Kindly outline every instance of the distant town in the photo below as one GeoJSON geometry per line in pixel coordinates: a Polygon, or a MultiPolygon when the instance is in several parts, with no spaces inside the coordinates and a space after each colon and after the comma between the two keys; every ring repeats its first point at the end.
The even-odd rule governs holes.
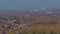
{"type": "MultiPolygon", "coordinates": [[[[39,26],[43,27],[44,25],[45,28],[49,28],[51,25],[53,29],[54,28],[56,28],[54,27],[59,25],[60,26],[60,10],[58,9],[47,9],[41,8],[43,9],[34,9],[24,10],[26,11],[22,10],[21,11],[17,10],[16,11],[14,10],[10,10],[12,11],[6,10],[0,10],[0,34],[20,34],[20,32],[25,31],[35,30],[32,28],[35,28],[37,29],[41,27],[39,26]],[[36,27],[36,26],[37,26],[38,27],[36,27]],[[47,26],[47,27],[46,27],[46,26],[47,26]]],[[[59,28],[59,27],[55,27],[58,28],[59,28]]],[[[42,29],[43,31],[43,28],[42,29]]]]}

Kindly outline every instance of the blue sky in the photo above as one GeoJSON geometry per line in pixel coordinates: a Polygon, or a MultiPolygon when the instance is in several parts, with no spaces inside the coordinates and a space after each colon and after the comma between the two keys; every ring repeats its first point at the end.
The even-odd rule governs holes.
{"type": "Polygon", "coordinates": [[[17,9],[17,10],[25,8],[26,9],[32,8],[33,9],[46,8],[60,8],[60,0],[0,0],[0,10],[6,10],[7,9],[8,10],[13,9],[11,10],[16,9],[17,9]]]}

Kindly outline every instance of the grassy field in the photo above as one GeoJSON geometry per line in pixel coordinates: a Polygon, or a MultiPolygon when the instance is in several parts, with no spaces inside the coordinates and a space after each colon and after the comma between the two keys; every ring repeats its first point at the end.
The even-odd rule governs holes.
{"type": "MultiPolygon", "coordinates": [[[[25,30],[24,32],[24,30],[20,32],[17,33],[13,32],[16,34],[60,34],[60,26],[59,25],[55,26],[51,26],[43,25],[36,25],[38,26],[33,26],[29,29],[31,30],[25,30]]],[[[9,33],[7,34],[11,34],[13,33],[9,33]]]]}

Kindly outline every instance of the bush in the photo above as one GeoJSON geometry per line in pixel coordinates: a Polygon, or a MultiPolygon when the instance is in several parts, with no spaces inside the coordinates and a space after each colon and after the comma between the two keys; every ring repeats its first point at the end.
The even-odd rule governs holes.
{"type": "Polygon", "coordinates": [[[32,34],[36,34],[36,31],[33,31],[32,34]]]}
{"type": "Polygon", "coordinates": [[[28,32],[21,32],[18,34],[28,34],[28,32]]]}
{"type": "Polygon", "coordinates": [[[47,24],[51,25],[57,24],[57,21],[52,21],[47,24]]]}
{"type": "Polygon", "coordinates": [[[50,34],[57,34],[57,32],[51,31],[50,34]]]}
{"type": "Polygon", "coordinates": [[[45,34],[45,32],[39,32],[39,34],[45,34]]]}

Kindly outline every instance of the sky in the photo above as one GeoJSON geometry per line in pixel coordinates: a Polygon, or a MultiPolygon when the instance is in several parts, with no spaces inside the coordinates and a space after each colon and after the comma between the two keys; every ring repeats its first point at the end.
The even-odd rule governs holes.
{"type": "Polygon", "coordinates": [[[0,0],[0,10],[14,10],[27,9],[33,9],[46,8],[60,8],[60,0],[0,0]]]}

